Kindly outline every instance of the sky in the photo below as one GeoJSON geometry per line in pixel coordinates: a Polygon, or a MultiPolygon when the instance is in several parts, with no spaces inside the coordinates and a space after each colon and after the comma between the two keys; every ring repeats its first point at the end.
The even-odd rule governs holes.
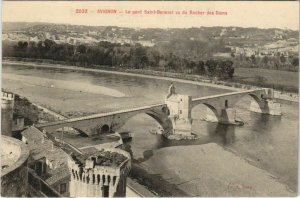
{"type": "Polygon", "coordinates": [[[299,30],[299,1],[269,1],[265,2],[261,1],[194,1],[177,2],[165,1],[141,2],[133,1],[129,2],[123,1],[47,1],[40,2],[38,1],[2,1],[2,8],[3,14],[1,19],[5,22],[43,22],[99,26],[115,26],[145,28],[183,28],[207,26],[207,27],[216,26],[258,27],[259,28],[285,28],[295,30],[299,30]],[[173,11],[173,14],[144,14],[144,10],[158,10],[173,11]],[[113,9],[118,12],[114,14],[105,14],[97,13],[97,9],[113,9]],[[190,10],[203,12],[205,15],[195,15],[183,14],[183,10],[189,12],[190,10]],[[227,12],[227,15],[207,15],[208,11],[217,12],[227,12]],[[76,9],[87,9],[87,13],[76,13],[76,9]],[[141,10],[143,14],[131,14],[135,11],[141,10]],[[132,12],[126,15],[126,10],[132,12]],[[177,10],[180,14],[174,14],[177,10]]]}

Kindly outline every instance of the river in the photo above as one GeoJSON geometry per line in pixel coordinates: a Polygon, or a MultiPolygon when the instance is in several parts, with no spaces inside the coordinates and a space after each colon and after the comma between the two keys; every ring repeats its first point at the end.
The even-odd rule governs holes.
{"type": "MultiPolygon", "coordinates": [[[[154,151],[164,147],[169,147],[181,145],[200,145],[214,142],[226,149],[248,160],[250,164],[265,170],[278,177],[279,181],[285,184],[293,191],[297,192],[298,162],[298,103],[282,103],[282,117],[271,116],[254,113],[247,110],[251,97],[244,97],[237,105],[237,117],[245,122],[244,126],[223,125],[200,120],[205,115],[206,107],[199,105],[192,110],[193,123],[192,128],[194,133],[198,135],[199,139],[178,141],[167,140],[160,135],[150,134],[149,130],[157,127],[157,123],[151,118],[146,115],[138,115],[130,119],[122,129],[134,132],[134,137],[130,144],[135,158],[141,161],[151,158],[154,151]]],[[[4,64],[2,68],[3,77],[2,87],[24,96],[35,103],[52,109],[66,116],[73,117],[84,114],[104,112],[135,107],[163,102],[170,84],[168,80],[146,78],[131,76],[95,72],[24,66],[8,65],[4,64]]],[[[185,83],[175,81],[176,92],[190,95],[194,97],[199,97],[229,92],[228,90],[205,86],[185,83]]]]}

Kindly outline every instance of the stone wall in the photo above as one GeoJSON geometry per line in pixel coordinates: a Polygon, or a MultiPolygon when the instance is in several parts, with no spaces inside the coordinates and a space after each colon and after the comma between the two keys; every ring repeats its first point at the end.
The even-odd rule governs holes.
{"type": "Polygon", "coordinates": [[[20,141],[16,139],[1,135],[1,140],[1,196],[6,197],[23,197],[23,196],[27,197],[27,185],[28,185],[27,181],[28,175],[27,162],[29,155],[29,150],[25,144],[20,141]]]}

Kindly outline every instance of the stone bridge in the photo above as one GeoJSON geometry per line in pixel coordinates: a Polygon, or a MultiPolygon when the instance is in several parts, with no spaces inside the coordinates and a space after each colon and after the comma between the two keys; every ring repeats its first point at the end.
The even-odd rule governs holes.
{"type": "Polygon", "coordinates": [[[77,118],[73,118],[52,122],[48,123],[38,124],[37,127],[41,129],[45,129],[48,132],[52,132],[58,129],[65,127],[70,127],[76,129],[77,131],[85,133],[89,136],[94,135],[98,135],[102,133],[108,133],[106,132],[116,131],[122,127],[129,119],[136,115],[145,113],[156,120],[162,127],[166,131],[172,131],[172,123],[168,116],[168,109],[166,104],[157,104],[159,105],[144,106],[142,107],[123,110],[106,113],[101,113],[77,118]]]}
{"type": "Polygon", "coordinates": [[[254,112],[267,114],[274,115],[281,115],[280,104],[274,102],[274,94],[272,89],[259,89],[257,90],[250,90],[242,91],[211,96],[192,99],[191,105],[191,109],[196,106],[202,104],[208,107],[207,116],[207,121],[214,121],[224,123],[234,123],[236,119],[236,112],[234,108],[235,104],[242,98],[248,95],[252,98],[251,103],[249,107],[249,110],[254,112]]]}
{"type": "Polygon", "coordinates": [[[202,104],[208,107],[207,118],[208,121],[212,121],[229,124],[236,124],[236,112],[233,107],[241,98],[247,95],[251,96],[253,98],[249,110],[259,113],[262,113],[272,115],[281,115],[280,104],[275,102],[272,89],[262,89],[234,92],[210,96],[192,99],[192,96],[177,94],[174,89],[171,91],[165,100],[165,103],[118,111],[113,112],[96,114],[77,118],[72,118],[49,123],[38,124],[37,127],[48,132],[51,132],[66,127],[70,127],[75,129],[90,136],[110,132],[114,132],[121,128],[129,119],[138,114],[146,114],[152,117],[160,124],[164,131],[164,135],[169,136],[169,135],[192,136],[192,124],[191,111],[196,106],[202,104]]]}

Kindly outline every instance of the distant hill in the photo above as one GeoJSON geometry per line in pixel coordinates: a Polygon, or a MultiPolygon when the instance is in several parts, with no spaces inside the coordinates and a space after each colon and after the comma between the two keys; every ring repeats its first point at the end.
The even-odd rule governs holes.
{"type": "Polygon", "coordinates": [[[26,28],[33,27],[33,26],[45,24],[46,25],[51,25],[50,23],[36,22],[3,22],[2,25],[2,29],[4,32],[9,31],[20,31],[26,28]]]}
{"type": "MultiPolygon", "coordinates": [[[[206,43],[205,47],[211,47],[215,48],[216,45],[224,46],[243,47],[251,47],[262,46],[279,40],[298,39],[299,37],[299,31],[284,29],[273,28],[267,29],[263,29],[254,27],[250,28],[234,27],[224,27],[220,26],[210,27],[174,28],[168,28],[164,29],[160,28],[133,28],[110,26],[92,26],[80,25],[60,24],[36,22],[3,22],[3,33],[9,33],[15,31],[22,31],[25,36],[33,37],[44,38],[46,33],[54,38],[63,37],[74,38],[84,38],[88,37],[97,40],[105,40],[118,42],[125,39],[129,41],[148,42],[166,48],[172,47],[178,50],[187,43],[194,51],[193,43],[206,43]],[[164,45],[170,43],[174,43],[173,46],[164,45]]],[[[220,49],[219,52],[224,52],[224,49],[220,49]]],[[[196,51],[203,51],[197,48],[196,51]]]]}

